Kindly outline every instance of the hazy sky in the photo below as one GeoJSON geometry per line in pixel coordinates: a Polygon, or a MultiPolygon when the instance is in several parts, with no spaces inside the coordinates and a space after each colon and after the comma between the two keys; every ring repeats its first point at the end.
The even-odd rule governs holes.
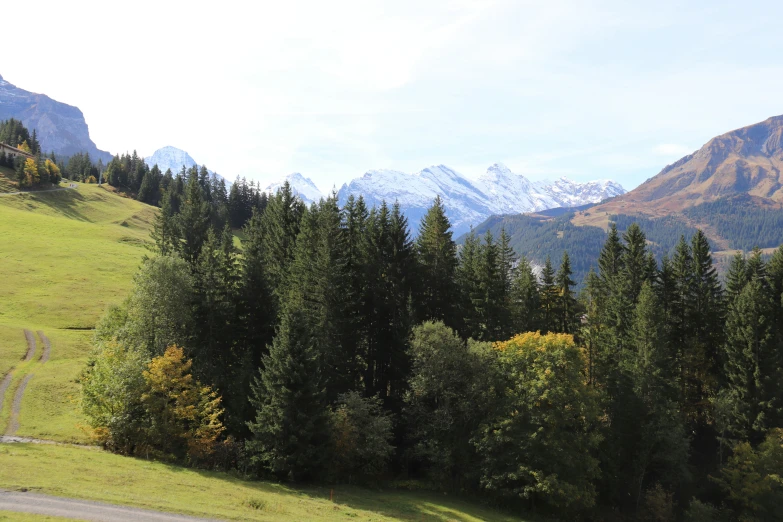
{"type": "Polygon", "coordinates": [[[144,156],[167,144],[182,148],[203,164],[231,179],[238,174],[267,182],[296,170],[312,178],[324,191],[370,169],[389,168],[412,172],[439,162],[475,178],[496,161],[534,179],[564,175],[577,180],[612,178],[631,188],[715,135],[783,113],[783,41],[780,30],[782,2],[697,2],[421,0],[370,1],[158,2],[35,2],[35,16],[23,23],[3,23],[3,41],[16,43],[0,59],[0,74],[12,84],[82,108],[97,146],[113,153],[136,149],[144,156]]]}

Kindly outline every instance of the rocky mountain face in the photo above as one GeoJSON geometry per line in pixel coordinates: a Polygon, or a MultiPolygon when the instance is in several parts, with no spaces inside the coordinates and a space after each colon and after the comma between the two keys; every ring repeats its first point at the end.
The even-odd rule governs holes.
{"type": "Polygon", "coordinates": [[[52,152],[61,156],[68,156],[81,152],[87,152],[95,160],[100,159],[107,163],[112,157],[110,153],[99,150],[90,137],[88,126],[80,109],[54,100],[45,95],[33,93],[19,88],[6,81],[0,75],[0,121],[12,118],[20,120],[31,132],[34,128],[44,152],[52,152]]]}
{"type": "Polygon", "coordinates": [[[640,212],[654,214],[658,211],[676,212],[707,202],[730,197],[746,195],[783,204],[783,116],[774,116],[762,122],[723,134],[712,139],[697,151],[664,168],[661,172],[624,196],[610,203],[609,209],[623,204],[626,208],[636,208],[640,212]]]}
{"type": "Polygon", "coordinates": [[[369,207],[384,200],[389,204],[398,202],[414,230],[437,195],[442,198],[456,235],[460,235],[492,215],[534,212],[559,207],[569,207],[598,202],[626,192],[619,184],[606,180],[578,183],[562,178],[553,182],[532,182],[523,176],[515,173],[502,164],[493,164],[478,180],[473,181],[444,165],[433,166],[412,174],[391,170],[372,170],[344,185],[338,193],[339,202],[344,203],[350,195],[357,197],[362,194],[369,207]]]}

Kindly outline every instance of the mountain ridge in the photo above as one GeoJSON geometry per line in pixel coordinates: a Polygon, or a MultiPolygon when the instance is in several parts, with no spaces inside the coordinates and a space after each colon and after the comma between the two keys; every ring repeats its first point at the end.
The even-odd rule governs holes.
{"type": "Polygon", "coordinates": [[[24,90],[7,81],[0,74],[0,121],[14,118],[20,120],[31,132],[35,130],[43,151],[63,156],[70,156],[77,153],[86,152],[95,160],[101,159],[105,164],[113,158],[110,153],[99,149],[89,136],[89,129],[82,112],[79,108],[53,99],[46,95],[24,90]]]}

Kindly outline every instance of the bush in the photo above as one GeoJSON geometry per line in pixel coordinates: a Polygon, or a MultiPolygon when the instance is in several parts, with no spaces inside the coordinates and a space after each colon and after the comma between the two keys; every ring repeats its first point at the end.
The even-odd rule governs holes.
{"type": "Polygon", "coordinates": [[[390,442],[392,438],[392,416],[384,410],[378,397],[364,398],[357,392],[353,391],[339,396],[338,407],[332,412],[332,434],[334,445],[335,467],[338,477],[349,481],[356,476],[374,476],[384,471],[388,461],[394,450],[390,442]]]}
{"type": "Polygon", "coordinates": [[[720,520],[718,511],[712,504],[704,503],[696,499],[693,499],[685,513],[684,518],[685,522],[716,522],[720,520]]]}
{"type": "Polygon", "coordinates": [[[191,361],[185,359],[181,348],[170,346],[163,355],[149,359],[144,351],[134,348],[126,349],[114,341],[103,345],[92,358],[82,379],[82,408],[93,430],[93,437],[106,448],[119,453],[185,459],[199,465],[211,463],[218,446],[218,439],[224,430],[220,418],[223,412],[220,406],[221,399],[210,388],[195,381],[190,373],[191,361]]]}

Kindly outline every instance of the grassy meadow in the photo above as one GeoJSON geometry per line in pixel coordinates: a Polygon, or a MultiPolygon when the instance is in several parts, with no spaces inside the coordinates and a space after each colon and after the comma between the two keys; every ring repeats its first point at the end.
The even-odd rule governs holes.
{"type": "MultiPolygon", "coordinates": [[[[4,269],[0,290],[0,378],[11,371],[12,379],[0,412],[0,436],[7,431],[14,394],[26,375],[33,374],[23,397],[17,435],[77,444],[89,443],[78,402],[78,379],[89,355],[93,327],[108,305],[122,300],[130,289],[132,277],[144,256],[155,209],[95,185],[79,185],[77,190],[0,196],[0,265],[4,269]],[[36,333],[37,349],[34,359],[26,363],[22,360],[27,350],[23,330],[43,331],[52,342],[51,359],[43,364],[39,359],[44,346],[36,333]]],[[[329,489],[291,488],[277,484],[242,480],[229,474],[189,469],[168,464],[118,456],[92,448],[63,445],[1,444],[0,449],[0,489],[23,489],[43,493],[233,520],[292,520],[439,521],[520,520],[481,506],[439,494],[391,490],[381,491],[339,486],[334,503],[328,501],[329,489]]],[[[58,520],[54,518],[0,511],[0,520],[58,520]]]]}

